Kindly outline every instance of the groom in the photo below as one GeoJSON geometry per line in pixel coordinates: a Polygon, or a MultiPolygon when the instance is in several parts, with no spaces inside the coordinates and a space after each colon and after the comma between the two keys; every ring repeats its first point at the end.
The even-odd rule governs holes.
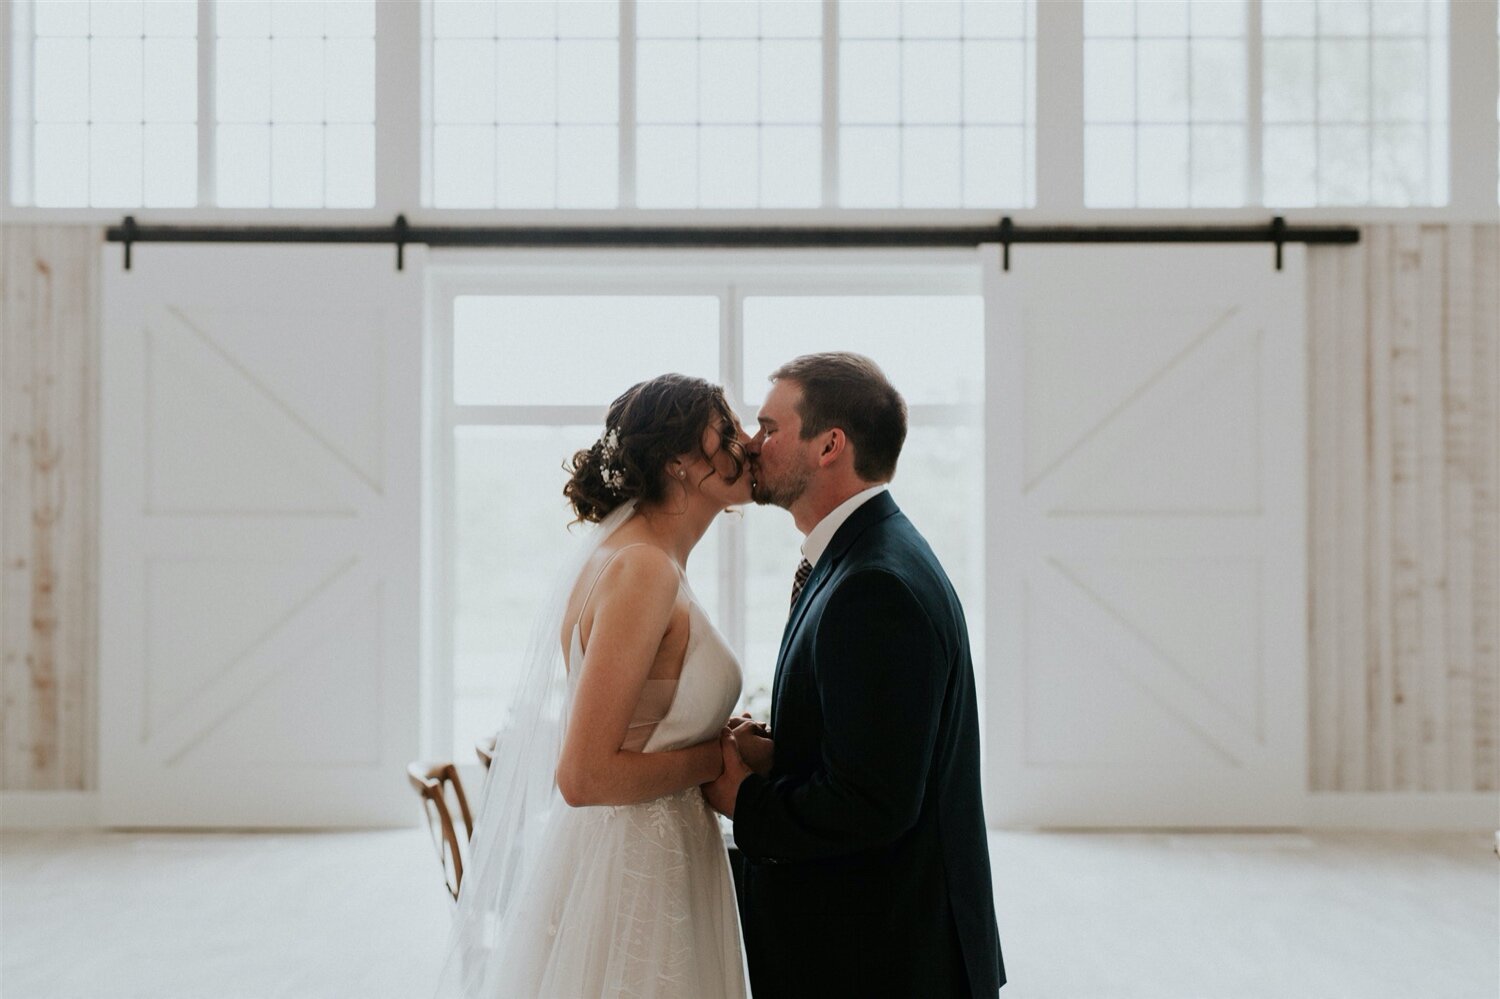
{"type": "Polygon", "coordinates": [[[1005,980],[995,918],[979,777],[979,730],[972,665],[963,610],[941,564],[886,490],[906,435],[906,403],[873,362],[855,353],[800,356],[775,371],[750,450],[754,500],[785,507],[805,536],[778,660],[771,712],[774,747],[760,726],[742,722],[725,740],[725,772],[705,790],[713,807],[734,820],[734,840],[745,858],[743,927],[753,993],[757,998],[994,996],[1005,980]]]}

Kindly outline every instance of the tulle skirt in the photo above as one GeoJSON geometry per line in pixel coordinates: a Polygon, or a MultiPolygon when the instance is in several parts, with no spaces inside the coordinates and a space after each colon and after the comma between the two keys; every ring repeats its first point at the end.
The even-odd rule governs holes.
{"type": "Polygon", "coordinates": [[[521,913],[495,953],[506,997],[535,996],[550,999],[592,999],[596,997],[640,997],[644,999],[737,999],[748,994],[734,888],[720,827],[697,787],[636,805],[556,809],[547,832],[545,851],[520,894],[521,913]]]}

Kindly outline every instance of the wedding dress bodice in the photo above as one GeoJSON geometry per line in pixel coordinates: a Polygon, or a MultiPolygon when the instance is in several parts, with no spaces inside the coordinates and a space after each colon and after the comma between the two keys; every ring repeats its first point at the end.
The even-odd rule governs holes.
{"type": "MultiPolygon", "coordinates": [[[[622,750],[658,752],[684,748],[716,738],[739,697],[742,681],[740,664],[728,644],[709,619],[683,577],[680,586],[688,601],[689,633],[678,677],[647,680],[633,713],[622,750]]],[[[568,659],[568,687],[571,700],[584,660],[580,624],[573,624],[568,659]]]]}

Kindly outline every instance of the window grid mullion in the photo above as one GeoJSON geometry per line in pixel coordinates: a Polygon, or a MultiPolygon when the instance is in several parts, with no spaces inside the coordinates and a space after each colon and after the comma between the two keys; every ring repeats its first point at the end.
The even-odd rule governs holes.
{"type": "Polygon", "coordinates": [[[822,103],[822,208],[838,208],[840,199],[839,100],[839,19],[838,0],[823,0],[822,11],[823,98],[822,103]]]}
{"type": "MultiPolygon", "coordinates": [[[[745,534],[743,518],[722,517],[720,539],[720,613],[728,643],[743,663],[746,659],[747,612],[745,578],[745,534]]],[[[732,406],[737,408],[743,404],[740,397],[743,380],[743,296],[736,285],[729,283],[720,289],[720,376],[732,406]]]]}
{"type": "Polygon", "coordinates": [[[1252,0],[1247,6],[1246,42],[1247,102],[1247,128],[1244,165],[1246,182],[1245,204],[1251,206],[1264,205],[1263,160],[1263,72],[1262,0],[1252,0]]]}
{"type": "Polygon", "coordinates": [[[636,0],[619,0],[618,111],[618,204],[620,208],[635,208],[637,199],[636,154],[636,95],[637,9],[636,0]]]}
{"type": "Polygon", "coordinates": [[[216,0],[198,0],[197,9],[197,87],[197,137],[198,141],[197,160],[198,189],[195,203],[200,206],[212,206],[217,204],[216,179],[216,0]]]}
{"type": "Polygon", "coordinates": [[[1132,171],[1133,187],[1131,207],[1140,207],[1141,143],[1142,139],[1140,67],[1141,55],[1141,39],[1139,25],[1139,0],[1134,0],[1131,5],[1132,15],[1132,44],[1133,56],[1131,64],[1132,68],[1133,111],[1132,134],[1132,171]]]}

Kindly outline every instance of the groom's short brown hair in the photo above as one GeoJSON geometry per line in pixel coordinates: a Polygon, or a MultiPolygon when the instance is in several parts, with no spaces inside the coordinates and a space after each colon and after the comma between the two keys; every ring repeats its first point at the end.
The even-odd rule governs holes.
{"type": "Polygon", "coordinates": [[[892,480],[907,431],[907,407],[903,398],[872,359],[852,352],[827,352],[800,356],[782,365],[769,376],[772,381],[787,379],[799,384],[803,393],[798,409],[803,440],[837,426],[854,446],[854,471],[865,481],[880,482],[892,480]]]}

